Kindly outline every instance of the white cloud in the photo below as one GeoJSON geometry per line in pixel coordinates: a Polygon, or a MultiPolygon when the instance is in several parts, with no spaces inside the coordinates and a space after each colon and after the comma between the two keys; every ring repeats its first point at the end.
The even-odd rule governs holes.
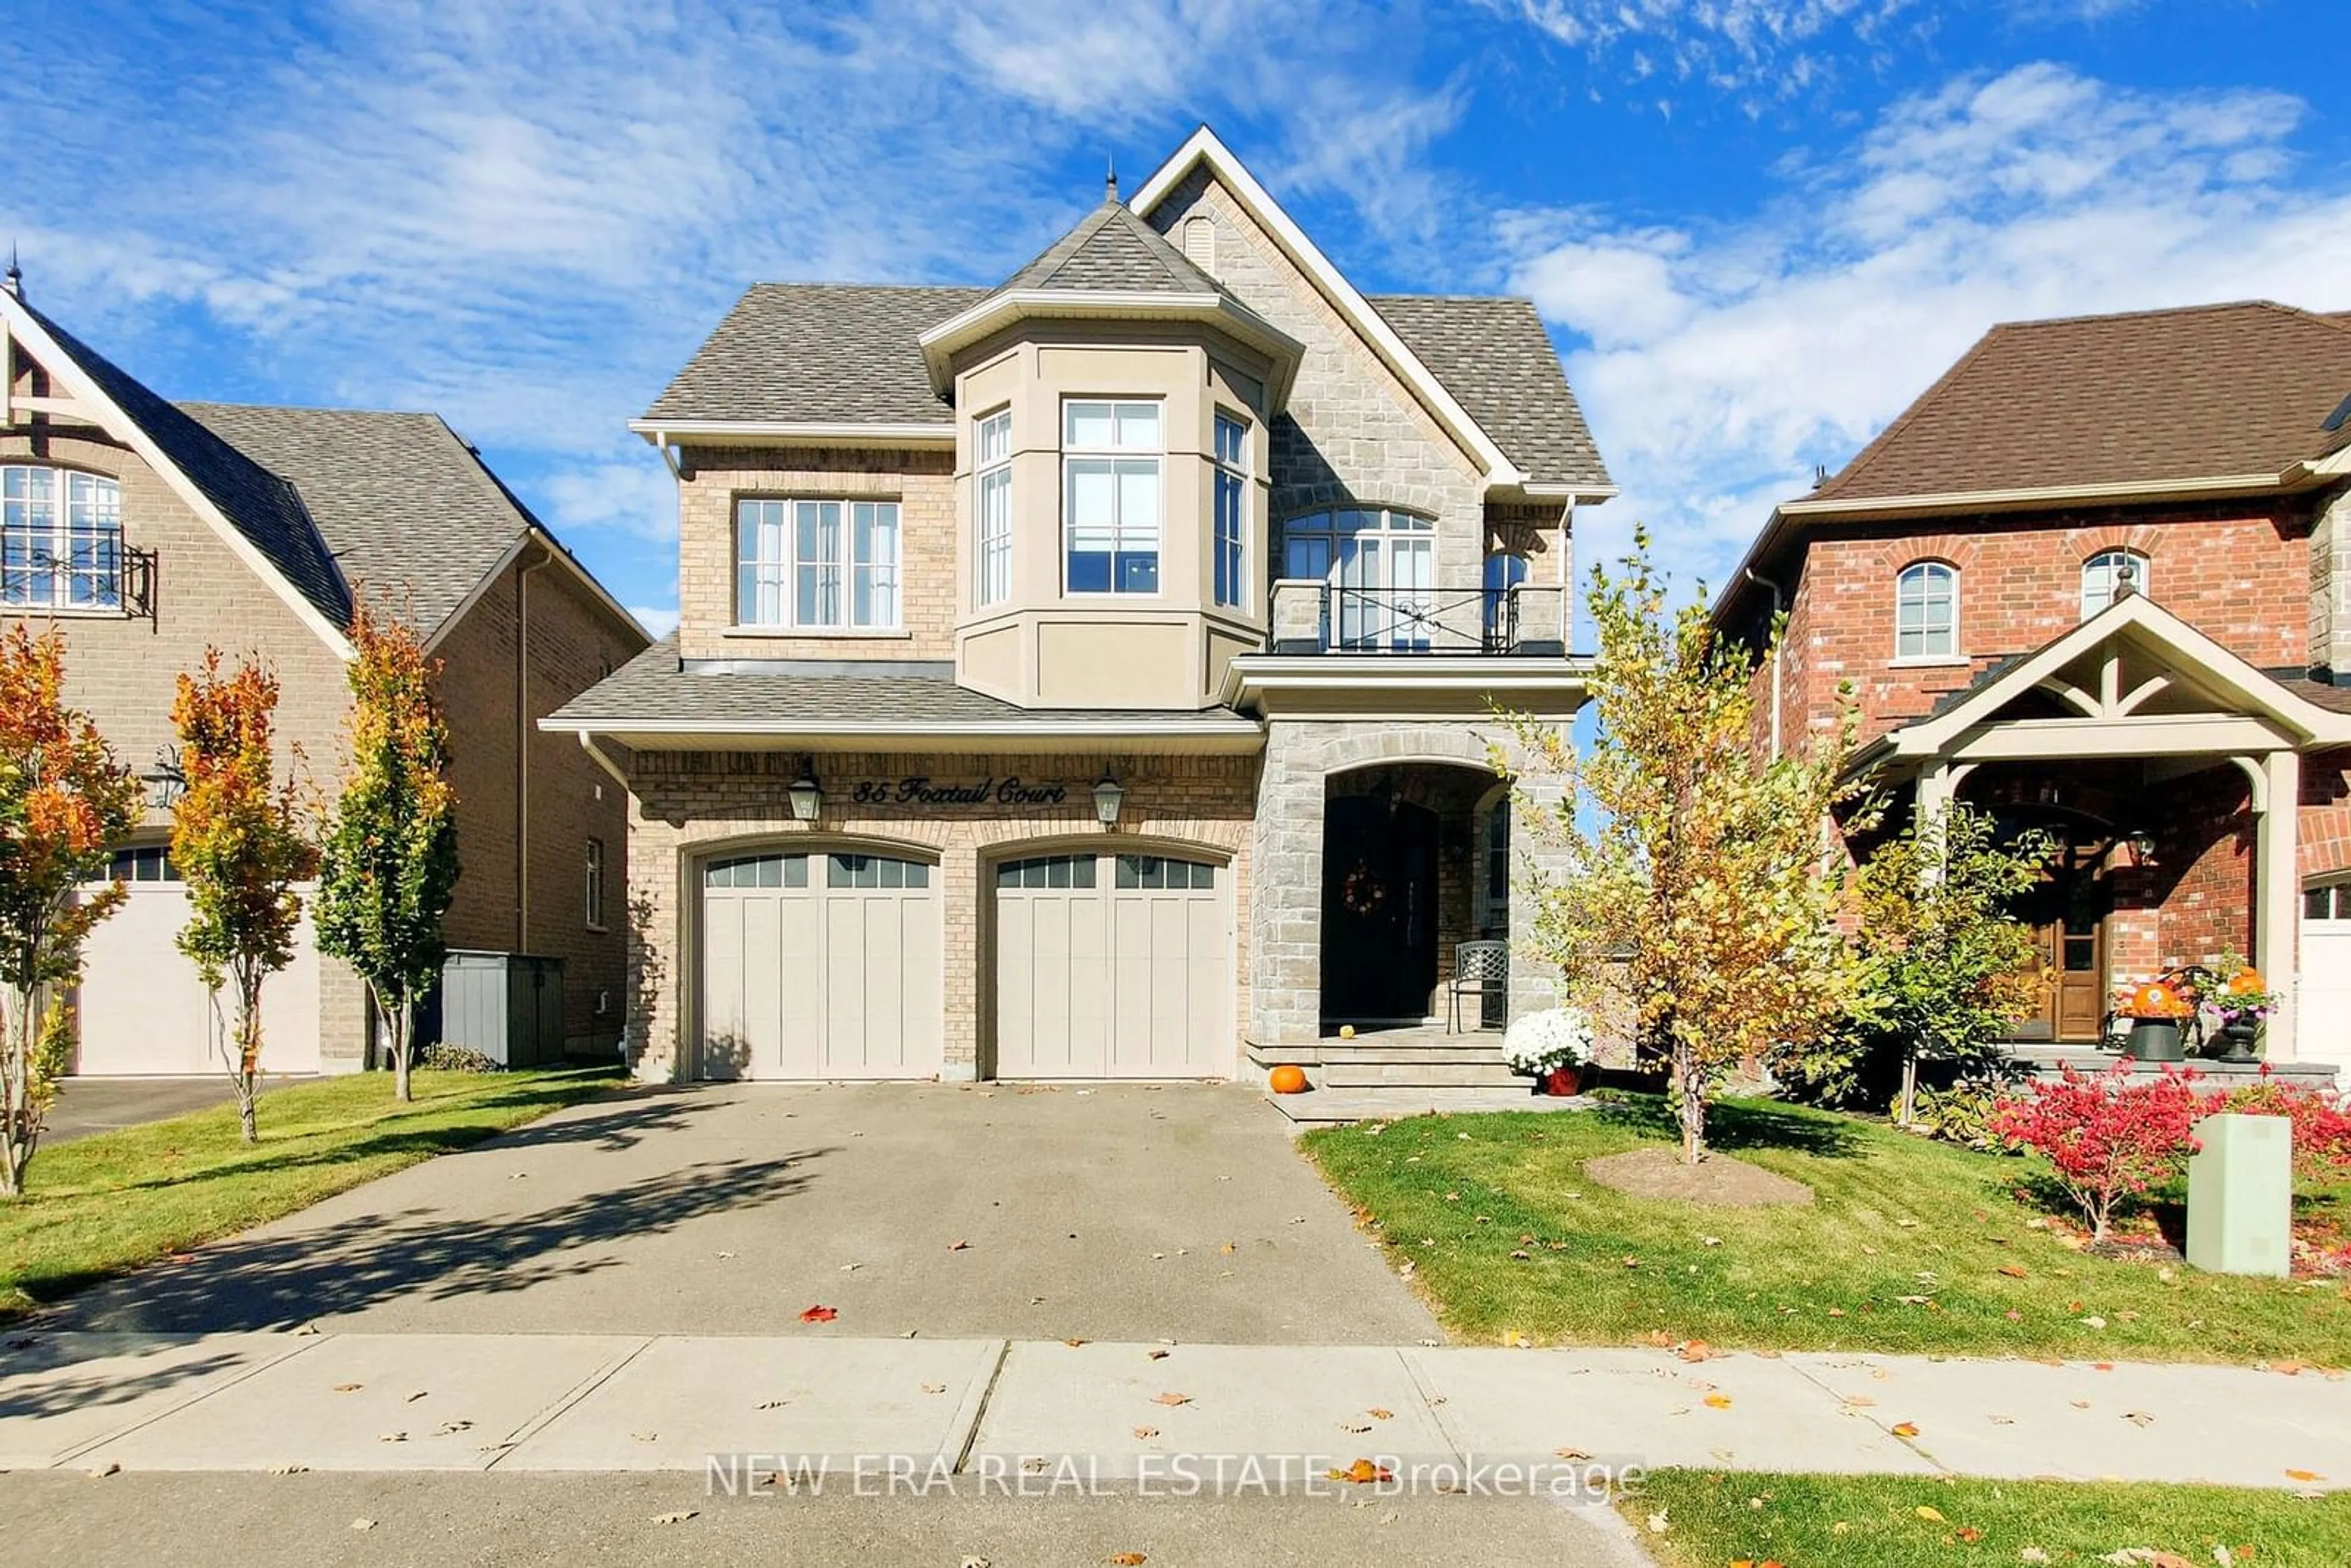
{"type": "MultiPolygon", "coordinates": [[[[1910,0],[1481,0],[1491,9],[1516,16],[1561,45],[1578,49],[1636,83],[1656,82],[1735,95],[1752,105],[1793,96],[1852,64],[1876,66],[1889,58],[1898,34],[1932,32],[1934,16],[1910,0]]],[[[1670,116],[1671,98],[1660,98],[1656,109],[1670,116]]]]}
{"type": "Polygon", "coordinates": [[[676,628],[681,614],[676,605],[659,606],[630,605],[628,611],[656,642],[676,628]]]}
{"type": "Polygon", "coordinates": [[[1498,231],[1515,256],[1513,286],[1532,294],[1547,318],[1583,340],[1567,355],[1570,371],[1625,495],[1583,518],[1584,559],[1615,552],[1636,518],[1648,521],[1671,565],[1720,582],[1774,502],[1802,493],[1816,463],[1836,468],[1996,321],[2255,297],[2320,308],[2351,307],[2351,191],[2292,190],[2278,184],[2304,106],[2273,92],[2150,95],[2036,64],[1904,99],[1831,160],[1786,166],[1780,197],[1740,221],[1666,231],[1588,212],[1513,214],[1498,231]]]}

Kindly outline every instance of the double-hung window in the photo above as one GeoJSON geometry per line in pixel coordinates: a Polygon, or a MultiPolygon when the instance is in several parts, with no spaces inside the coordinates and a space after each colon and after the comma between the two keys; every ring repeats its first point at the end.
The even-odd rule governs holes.
{"type": "Polygon", "coordinates": [[[1065,591],[1071,593],[1155,593],[1158,592],[1162,502],[1161,408],[1156,402],[1070,401],[1063,403],[1065,591]]]}
{"type": "Polygon", "coordinates": [[[1005,601],[1011,592],[1011,415],[1008,409],[980,419],[976,427],[976,603],[982,608],[1005,601]]]}
{"type": "Polygon", "coordinates": [[[2081,578],[2081,618],[2086,620],[2109,607],[2115,599],[2122,595],[2126,582],[2130,591],[2144,595],[2149,592],[2149,562],[2146,556],[2125,548],[2101,551],[2084,563],[2081,578]]]}
{"type": "Polygon", "coordinates": [[[1247,442],[1249,426],[1242,419],[1219,412],[1215,418],[1214,522],[1213,534],[1213,602],[1218,606],[1247,607],[1248,600],[1245,577],[1246,544],[1249,530],[1247,442]]]}
{"type": "Polygon", "coordinates": [[[1945,563],[1927,560],[1904,568],[1897,579],[1896,657],[1903,659],[1953,658],[1959,653],[1957,636],[1958,584],[1956,569],[1945,563]]]}
{"type": "Polygon", "coordinates": [[[747,500],[738,501],[737,622],[745,626],[787,630],[896,630],[899,625],[900,517],[898,502],[825,499],[747,500]]]}
{"type": "Polygon", "coordinates": [[[122,549],[119,485],[110,476],[30,465],[0,466],[0,601],[13,607],[84,610],[118,610],[122,604],[122,549]]]}

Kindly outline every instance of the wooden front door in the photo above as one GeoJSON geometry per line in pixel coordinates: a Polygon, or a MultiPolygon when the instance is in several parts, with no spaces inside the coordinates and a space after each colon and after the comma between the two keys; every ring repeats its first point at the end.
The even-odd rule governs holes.
{"type": "Polygon", "coordinates": [[[2019,1023],[2017,1038],[2075,1043],[2093,1043],[2100,1039],[2107,998],[2105,927],[2111,897],[2105,879],[2092,872],[2055,875],[2032,895],[2023,917],[2032,922],[2035,940],[2035,969],[2041,984],[2040,1011],[2019,1023]]]}
{"type": "Polygon", "coordinates": [[[1335,798],[1327,802],[1322,910],[1322,1013],[1324,1020],[1361,1022],[1423,1019],[1430,1008],[1437,965],[1435,924],[1437,820],[1434,813],[1417,805],[1369,796],[1335,798]]]}

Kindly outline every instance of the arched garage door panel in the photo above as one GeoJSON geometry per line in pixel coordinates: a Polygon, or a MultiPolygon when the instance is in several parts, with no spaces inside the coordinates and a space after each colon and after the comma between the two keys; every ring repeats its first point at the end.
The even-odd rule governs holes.
{"type": "Polygon", "coordinates": [[[1233,1050],[1228,881],[1223,868],[1165,856],[1039,856],[1001,865],[997,874],[997,1073],[1007,1078],[1167,1078],[1229,1075],[1233,1050]]]}
{"type": "Polygon", "coordinates": [[[770,853],[713,861],[704,870],[702,1050],[699,1071],[704,1077],[794,1080],[930,1077],[939,1072],[941,1029],[938,910],[930,866],[867,855],[770,853]]]}

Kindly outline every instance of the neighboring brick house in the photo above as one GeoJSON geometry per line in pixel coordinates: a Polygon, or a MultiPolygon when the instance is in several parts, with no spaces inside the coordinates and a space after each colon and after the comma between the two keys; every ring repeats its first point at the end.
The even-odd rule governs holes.
{"type": "MultiPolygon", "coordinates": [[[[1243,1059],[1327,1062],[1339,1027],[1423,1029],[1446,1008],[1458,945],[1524,928],[1504,789],[1489,766],[1489,701],[1563,719],[1582,702],[1584,671],[1564,650],[1573,507],[1614,493],[1543,327],[1526,300],[1362,295],[1205,128],[1125,203],[1115,192],[1000,287],[755,285],[637,423],[679,476],[682,620],[677,633],[546,721],[605,756],[636,797],[631,858],[637,967],[631,1030],[641,1072],[656,1077],[1228,1077],[1243,1059]]],[[[1510,1007],[1536,1005],[1548,988],[1531,970],[1510,977],[1510,1007]]]]}
{"type": "Polygon", "coordinates": [[[2290,1003],[2267,1027],[2272,1057],[2351,1059],[2351,318],[2248,303],[1998,326],[1837,475],[1777,509],[1718,605],[1718,622],[1757,645],[1775,608],[1788,617],[1780,655],[1756,670],[1758,747],[1790,747],[1838,722],[1847,690],[1859,709],[1863,765],[1896,784],[1901,810],[1956,798],[2056,835],[2064,858],[2030,910],[2040,931],[2045,1005],[2019,1038],[2079,1043],[2097,1040],[2115,988],[2231,951],[2250,955],[2290,1003]]]}
{"type": "MultiPolygon", "coordinates": [[[[286,765],[331,792],[343,752],[349,618],[359,593],[413,622],[444,665],[463,871],[445,931],[452,946],[550,956],[565,960],[564,1033],[574,1047],[609,1049],[618,1036],[625,943],[618,905],[627,853],[622,791],[579,747],[533,723],[640,652],[648,640],[632,621],[435,414],[168,402],[26,302],[13,272],[0,305],[0,614],[66,633],[69,699],[92,713],[120,762],[150,781],[151,805],[140,832],[115,857],[131,899],[92,934],[76,1003],[78,1073],[201,1072],[217,1061],[219,1025],[209,998],[172,943],[187,908],[166,852],[175,755],[170,715],[177,675],[215,646],[229,657],[257,653],[280,684],[278,723],[286,765]]],[[[352,1071],[367,1061],[367,1002],[355,975],[315,951],[306,925],[294,962],[264,988],[266,1071],[352,1071]]]]}

